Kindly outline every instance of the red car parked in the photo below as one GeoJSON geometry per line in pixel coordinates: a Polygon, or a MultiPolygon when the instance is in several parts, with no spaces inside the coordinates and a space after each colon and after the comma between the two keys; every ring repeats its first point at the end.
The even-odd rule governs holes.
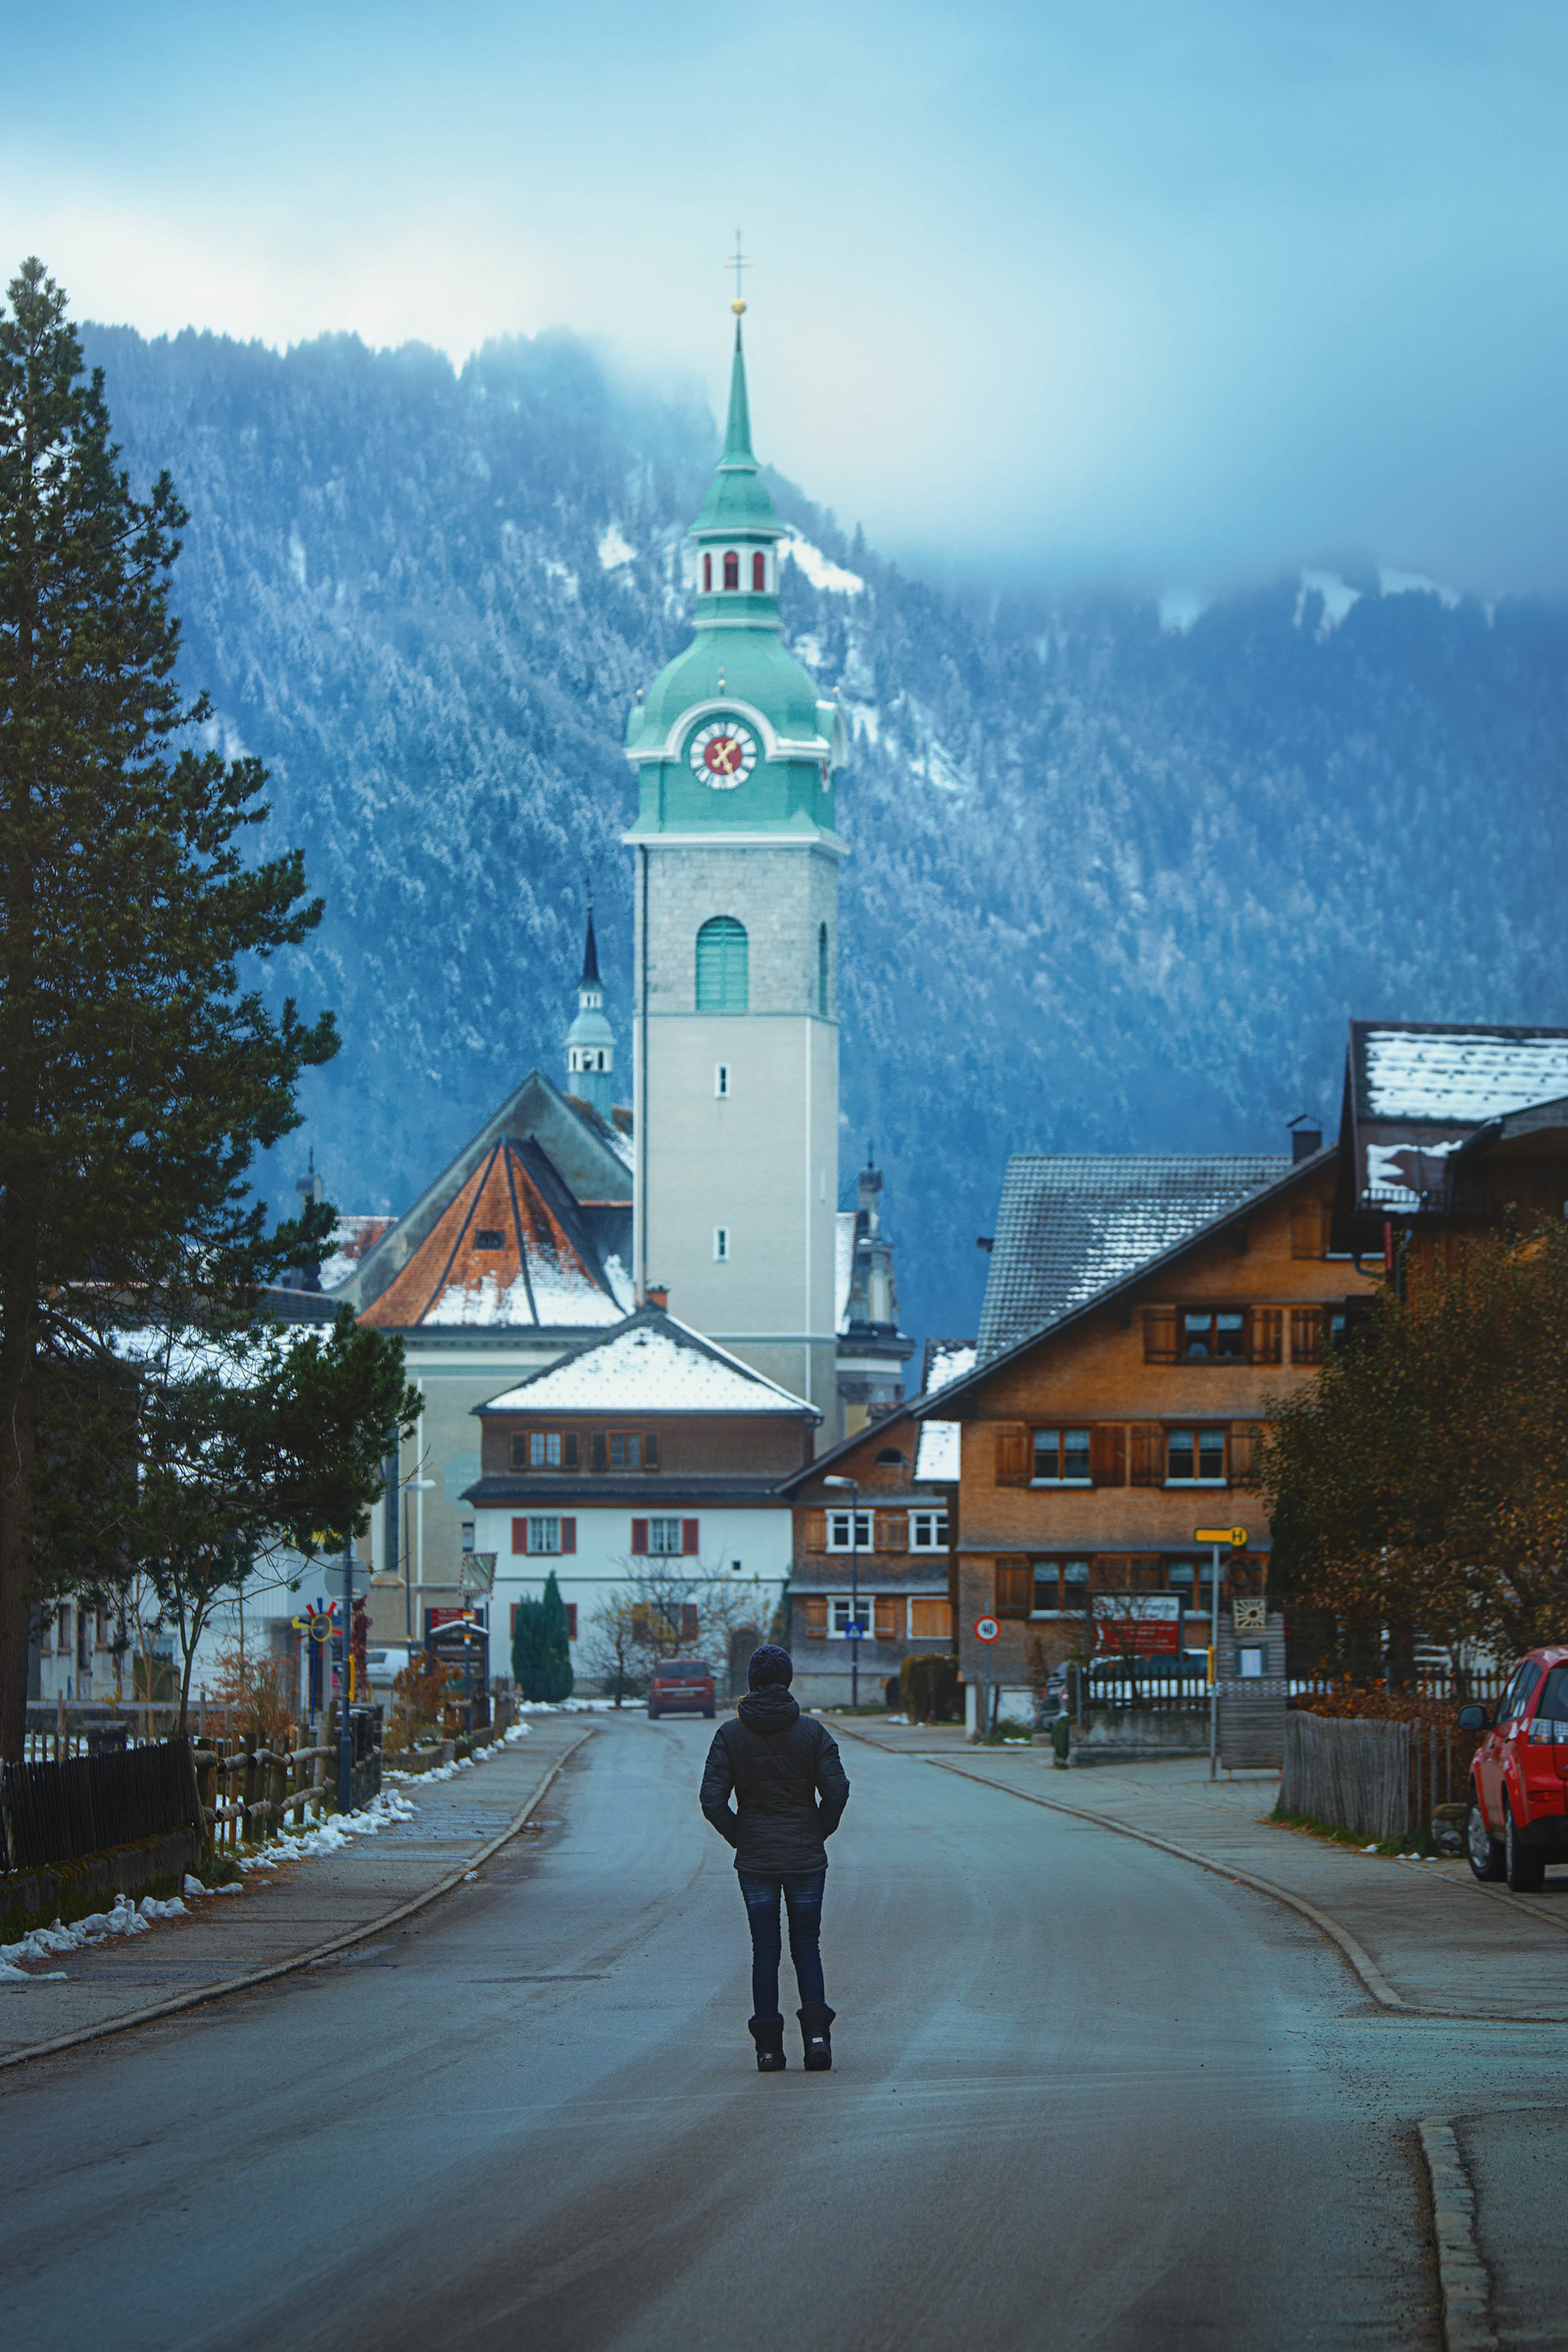
{"type": "Polygon", "coordinates": [[[1539,1891],[1547,1864],[1568,1863],[1568,1645],[1534,1649],[1520,1663],[1494,1715],[1484,1704],[1465,1705],[1457,1715],[1460,1728],[1484,1733],[1473,1762],[1470,1799],[1466,1820],[1466,1848],[1471,1870],[1479,1881],[1504,1880],[1512,1891],[1539,1891]]]}
{"type": "Polygon", "coordinates": [[[702,1660],[662,1660],[656,1666],[648,1689],[647,1711],[651,1720],[666,1712],[699,1712],[708,1719],[715,1716],[715,1687],[710,1667],[702,1660]]]}

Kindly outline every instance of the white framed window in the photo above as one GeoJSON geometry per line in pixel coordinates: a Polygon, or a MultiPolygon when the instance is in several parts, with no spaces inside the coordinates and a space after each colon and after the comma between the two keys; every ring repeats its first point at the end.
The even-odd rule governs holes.
{"type": "Polygon", "coordinates": [[[714,1065],[714,1095],[716,1099],[728,1099],[730,1092],[730,1065],[726,1062],[719,1062],[714,1065]]]}
{"type": "Polygon", "coordinates": [[[1167,1485],[1224,1485],[1226,1481],[1225,1432],[1222,1428],[1172,1429],[1167,1432],[1167,1485]]]}
{"type": "Polygon", "coordinates": [[[1091,1435],[1088,1428],[1062,1428],[1035,1429],[1033,1436],[1032,1485],[1091,1485],[1091,1435]]]}
{"type": "Polygon", "coordinates": [[[852,1619],[851,1596],[834,1594],[829,1598],[829,1637],[835,1639],[851,1639],[848,1629],[852,1622],[858,1622],[864,1629],[861,1639],[870,1639],[873,1619],[871,1600],[862,1594],[858,1599],[858,1619],[852,1619]]]}
{"type": "Polygon", "coordinates": [[[944,1507],[921,1510],[911,1510],[908,1515],[908,1548],[912,1551],[946,1550],[949,1543],[948,1513],[944,1507]]]}
{"type": "Polygon", "coordinates": [[[852,1542],[852,1512],[847,1509],[832,1509],[826,1513],[826,1548],[831,1551],[868,1550],[872,1548],[872,1511],[858,1509],[853,1515],[856,1524],[852,1542]]]}
{"type": "Polygon", "coordinates": [[[462,1525],[462,1548],[465,1554],[471,1554],[475,1547],[475,1522],[466,1520],[462,1525]]]}
{"type": "Polygon", "coordinates": [[[649,1553],[656,1556],[677,1556],[683,1552],[682,1522],[679,1516],[656,1516],[649,1519],[649,1553]]]}
{"type": "Polygon", "coordinates": [[[561,1521],[559,1516],[529,1516],[528,1521],[528,1554],[559,1554],[561,1550],[561,1521]]]}
{"type": "Polygon", "coordinates": [[[716,1226],[713,1230],[713,1257],[715,1262],[724,1263],[730,1261],[730,1244],[729,1229],[725,1226],[716,1226]]]}

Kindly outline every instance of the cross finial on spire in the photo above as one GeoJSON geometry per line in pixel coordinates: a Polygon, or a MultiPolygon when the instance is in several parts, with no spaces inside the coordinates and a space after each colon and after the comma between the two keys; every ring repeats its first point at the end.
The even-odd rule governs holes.
{"type": "Polygon", "coordinates": [[[725,268],[734,270],[736,284],[735,296],[731,303],[732,311],[738,318],[746,312],[747,304],[742,294],[742,272],[752,266],[750,258],[745,256],[742,250],[742,234],[737,226],[735,253],[726,260],[725,268]]]}

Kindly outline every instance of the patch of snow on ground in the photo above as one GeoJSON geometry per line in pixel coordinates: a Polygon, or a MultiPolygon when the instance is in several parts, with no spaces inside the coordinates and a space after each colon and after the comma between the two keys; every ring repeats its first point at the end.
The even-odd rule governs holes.
{"type": "Polygon", "coordinates": [[[836,564],[820,551],[797,533],[792,532],[780,543],[780,555],[789,557],[797,564],[811,585],[820,590],[858,596],[864,588],[864,579],[836,564]]]}
{"type": "Polygon", "coordinates": [[[1445,610],[1455,610],[1462,600],[1459,592],[1436,582],[1426,575],[1401,570],[1386,565],[1379,565],[1380,594],[1386,597],[1408,593],[1436,595],[1445,610]]]}
{"type": "Polygon", "coordinates": [[[612,519],[598,542],[598,556],[602,566],[607,572],[635,560],[637,552],[624,538],[617,523],[612,519]]]}
{"type": "Polygon", "coordinates": [[[110,1912],[93,1914],[67,1927],[58,1919],[51,1928],[35,1930],[17,1942],[0,1946],[0,1981],[34,1982],[64,1979],[66,1971],[48,1971],[43,1978],[26,1973],[22,1965],[79,1951],[115,1937],[144,1934],[158,1920],[189,1916],[184,1902],[178,1896],[163,1902],[148,1895],[138,1905],[119,1893],[110,1912]]]}
{"type": "Polygon", "coordinates": [[[1337,573],[1303,567],[1293,619],[1297,627],[1301,626],[1308,597],[1315,592],[1323,599],[1323,614],[1318,634],[1327,635],[1343,621],[1362,593],[1352,588],[1337,573]]]}

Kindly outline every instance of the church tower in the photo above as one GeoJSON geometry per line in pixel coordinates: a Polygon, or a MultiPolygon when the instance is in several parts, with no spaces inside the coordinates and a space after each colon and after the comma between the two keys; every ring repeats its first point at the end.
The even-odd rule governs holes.
{"type": "Polygon", "coordinates": [[[695,642],[666,667],[630,714],[625,751],[639,777],[639,814],[626,838],[636,855],[635,1246],[639,1291],[667,1285],[671,1311],[822,1410],[827,1436],[835,1430],[835,1237],[838,1117],[837,873],[843,847],[835,831],[834,773],[846,746],[842,714],[781,642],[777,544],[785,535],[753,453],[738,300],[724,452],[694,527],[698,595],[695,642]]]}
{"type": "Polygon", "coordinates": [[[608,1122],[612,1120],[613,1100],[613,1034],[604,1010],[604,997],[597,956],[591,899],[588,906],[583,967],[577,993],[578,1008],[566,1034],[567,1061],[566,1092],[583,1100],[608,1122]]]}

